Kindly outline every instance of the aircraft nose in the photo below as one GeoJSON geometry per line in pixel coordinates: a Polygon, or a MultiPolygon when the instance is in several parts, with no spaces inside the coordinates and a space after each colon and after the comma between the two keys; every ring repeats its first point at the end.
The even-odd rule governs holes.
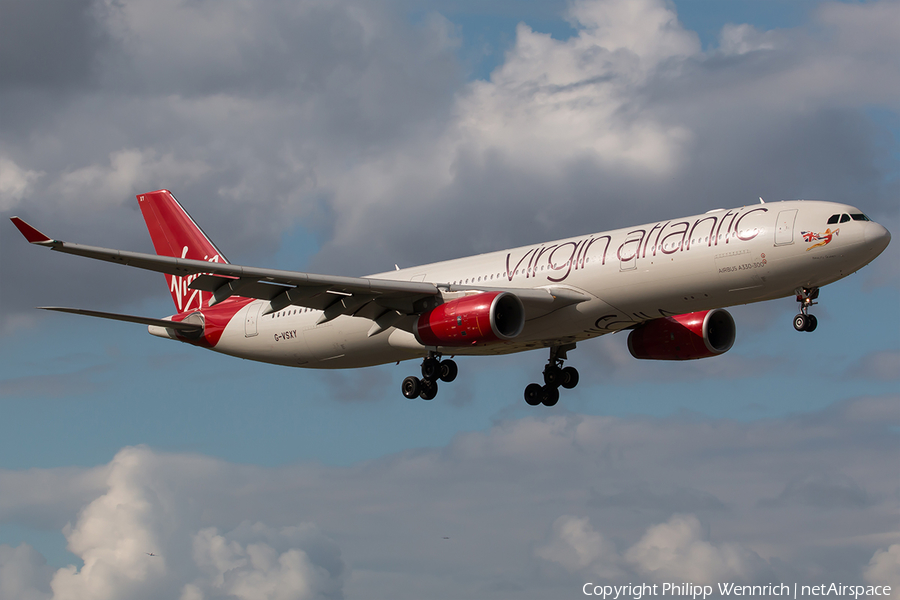
{"type": "Polygon", "coordinates": [[[869,222],[865,230],[865,237],[866,245],[874,249],[877,248],[878,253],[884,250],[888,245],[891,239],[891,235],[887,229],[878,223],[873,222],[869,222]]]}

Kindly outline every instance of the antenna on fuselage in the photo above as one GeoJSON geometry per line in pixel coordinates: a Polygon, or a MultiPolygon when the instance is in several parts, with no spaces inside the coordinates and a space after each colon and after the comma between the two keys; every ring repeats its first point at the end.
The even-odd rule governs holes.
{"type": "Polygon", "coordinates": [[[765,204],[765,202],[762,197],[759,197],[760,202],[761,204],[765,204]]]}

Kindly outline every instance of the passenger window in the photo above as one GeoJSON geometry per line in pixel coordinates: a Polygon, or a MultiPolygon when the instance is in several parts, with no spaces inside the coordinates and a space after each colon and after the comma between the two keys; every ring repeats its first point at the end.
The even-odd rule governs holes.
{"type": "Polygon", "coordinates": [[[868,221],[870,220],[866,215],[859,213],[861,214],[850,214],[851,218],[855,221],[868,221]]]}
{"type": "Polygon", "coordinates": [[[840,215],[834,214],[836,215],[832,215],[827,221],[827,224],[837,224],[840,217],[840,215]]]}
{"type": "Polygon", "coordinates": [[[843,214],[842,216],[841,214],[840,223],[850,222],[849,221],[851,220],[849,215],[847,214],[843,214]]]}

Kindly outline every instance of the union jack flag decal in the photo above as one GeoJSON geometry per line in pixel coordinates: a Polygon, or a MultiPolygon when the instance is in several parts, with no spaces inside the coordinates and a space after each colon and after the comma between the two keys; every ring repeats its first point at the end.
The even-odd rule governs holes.
{"type": "Polygon", "coordinates": [[[818,241],[820,242],[805,249],[808,251],[818,247],[824,246],[830,243],[835,235],[839,234],[839,228],[832,231],[828,228],[824,233],[801,231],[804,241],[809,242],[818,241]]]}

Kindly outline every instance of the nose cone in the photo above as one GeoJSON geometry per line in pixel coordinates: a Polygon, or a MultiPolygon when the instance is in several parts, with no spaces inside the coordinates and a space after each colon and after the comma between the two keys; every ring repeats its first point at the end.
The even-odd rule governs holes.
{"type": "Polygon", "coordinates": [[[865,231],[865,238],[866,246],[875,252],[876,256],[882,252],[888,245],[891,239],[891,235],[886,228],[879,224],[874,222],[868,222],[865,231]]]}

